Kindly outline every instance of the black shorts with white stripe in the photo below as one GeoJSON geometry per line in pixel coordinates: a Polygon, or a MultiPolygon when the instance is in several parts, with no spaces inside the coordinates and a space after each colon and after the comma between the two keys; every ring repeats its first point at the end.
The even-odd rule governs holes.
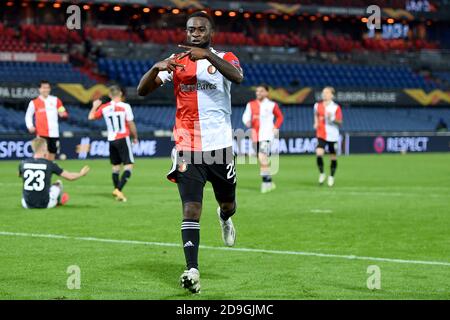
{"type": "Polygon", "coordinates": [[[131,143],[129,137],[119,139],[109,142],[110,160],[112,165],[118,165],[123,164],[125,165],[134,163],[134,156],[133,156],[131,143]]]}

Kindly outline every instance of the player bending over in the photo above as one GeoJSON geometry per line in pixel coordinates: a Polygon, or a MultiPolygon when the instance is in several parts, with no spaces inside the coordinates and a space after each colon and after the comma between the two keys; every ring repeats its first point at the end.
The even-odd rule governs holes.
{"type": "Polygon", "coordinates": [[[322,101],[315,103],[314,108],[314,127],[316,130],[316,134],[318,141],[318,145],[316,149],[317,165],[320,171],[319,180],[319,184],[325,183],[326,175],[324,172],[324,165],[323,158],[325,151],[325,146],[328,145],[328,149],[331,158],[330,175],[328,178],[328,186],[332,187],[334,184],[334,177],[337,166],[337,158],[336,151],[339,138],[339,128],[342,124],[343,119],[341,107],[333,101],[335,91],[333,87],[325,87],[322,91],[322,101]]]}
{"type": "Polygon", "coordinates": [[[19,169],[19,176],[23,178],[23,189],[22,206],[29,209],[36,208],[53,208],[59,205],[63,205],[68,201],[68,197],[67,193],[63,193],[63,183],[58,179],[55,184],[51,184],[51,175],[55,174],[64,178],[70,181],[79,179],[81,177],[86,175],[90,170],[88,166],[84,166],[78,173],[66,171],[61,168],[55,163],[47,159],[48,155],[48,148],[46,140],[40,137],[36,137],[32,142],[33,158],[27,159],[20,162],[19,169]]]}
{"type": "Polygon", "coordinates": [[[136,126],[135,126],[133,113],[130,105],[123,102],[123,92],[119,86],[114,85],[109,88],[109,97],[112,100],[104,104],[99,100],[94,101],[90,112],[88,116],[88,120],[96,120],[103,117],[107,126],[110,156],[110,161],[112,165],[112,177],[114,189],[112,195],[119,201],[128,201],[122,191],[125,185],[131,176],[134,162],[134,158],[130,141],[130,133],[133,138],[133,144],[138,143],[138,136],[136,126]],[[124,167],[124,171],[120,177],[121,163],[124,167]]]}
{"type": "Polygon", "coordinates": [[[39,87],[39,96],[31,101],[28,106],[25,117],[26,126],[31,134],[36,134],[36,136],[44,138],[47,142],[48,152],[48,160],[54,161],[59,148],[59,118],[65,119],[69,116],[62,102],[58,97],[50,95],[51,89],[50,83],[45,80],[41,80],[39,87]]]}
{"type": "Polygon", "coordinates": [[[188,17],[186,29],[188,46],[179,45],[187,51],[156,63],[142,78],[138,87],[138,94],[142,96],[146,95],[167,82],[173,81],[177,105],[174,133],[176,147],[173,153],[173,166],[168,175],[168,179],[177,183],[183,207],[183,220],[181,226],[181,233],[187,269],[180,277],[181,286],[195,293],[200,292],[200,275],[198,269],[198,255],[200,235],[200,218],[202,211],[203,190],[206,182],[211,181],[218,205],[217,211],[222,231],[222,237],[226,246],[233,246],[235,242],[235,231],[231,218],[236,210],[235,192],[236,186],[236,176],[234,158],[232,150],[233,135],[231,125],[231,96],[230,91],[231,83],[242,83],[243,75],[238,58],[233,53],[217,51],[210,46],[214,25],[210,16],[202,12],[196,12],[188,17]]]}
{"type": "Polygon", "coordinates": [[[283,115],[277,103],[268,99],[269,89],[267,85],[259,85],[255,90],[256,99],[247,103],[246,108],[242,117],[242,121],[248,128],[252,128],[252,140],[257,154],[260,167],[260,174],[262,178],[261,191],[262,193],[266,193],[275,189],[275,184],[273,183],[270,168],[270,161],[271,145],[274,137],[278,137],[278,132],[283,120],[283,115]],[[274,118],[276,119],[274,125],[274,118]]]}

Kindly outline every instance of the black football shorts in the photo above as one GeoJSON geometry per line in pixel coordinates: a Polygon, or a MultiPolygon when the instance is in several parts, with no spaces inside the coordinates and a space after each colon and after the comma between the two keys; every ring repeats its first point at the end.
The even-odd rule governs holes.
{"type": "Polygon", "coordinates": [[[172,168],[167,176],[169,180],[177,183],[181,199],[183,203],[192,202],[202,202],[203,196],[203,190],[207,181],[211,182],[216,200],[221,203],[226,202],[235,202],[236,180],[235,158],[231,147],[207,152],[184,152],[173,150],[172,155],[172,168]]]}
{"type": "Polygon", "coordinates": [[[118,165],[123,164],[125,165],[134,163],[134,156],[133,156],[131,143],[129,137],[126,137],[109,142],[110,159],[111,165],[118,165]]]}
{"type": "Polygon", "coordinates": [[[336,154],[336,151],[338,147],[338,142],[327,141],[323,139],[319,138],[318,139],[318,143],[317,148],[320,148],[325,149],[326,146],[328,146],[328,152],[331,154],[336,154]]]}
{"type": "Polygon", "coordinates": [[[59,153],[60,143],[59,138],[47,137],[41,137],[44,138],[46,140],[47,144],[48,152],[54,154],[55,154],[59,153]]]}

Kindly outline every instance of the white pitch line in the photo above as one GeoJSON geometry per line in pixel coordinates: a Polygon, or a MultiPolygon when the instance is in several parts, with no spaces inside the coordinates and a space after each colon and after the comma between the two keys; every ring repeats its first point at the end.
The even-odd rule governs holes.
{"type": "Polygon", "coordinates": [[[310,212],[313,213],[332,213],[332,210],[328,209],[311,209],[310,212]]]}
{"type": "MultiPolygon", "coordinates": [[[[296,251],[268,250],[264,249],[240,248],[218,247],[201,245],[200,248],[204,249],[225,251],[261,253],[287,255],[311,256],[316,257],[335,258],[351,260],[356,260],[377,261],[397,263],[412,264],[431,265],[450,266],[450,262],[436,261],[410,260],[390,258],[370,257],[350,255],[344,255],[320,253],[296,251]]],[[[23,233],[19,232],[12,232],[0,231],[0,236],[6,236],[29,237],[40,238],[61,239],[87,241],[101,242],[123,244],[158,246],[169,247],[181,247],[181,244],[132,240],[126,240],[110,239],[91,237],[84,237],[48,234],[23,233]]]]}

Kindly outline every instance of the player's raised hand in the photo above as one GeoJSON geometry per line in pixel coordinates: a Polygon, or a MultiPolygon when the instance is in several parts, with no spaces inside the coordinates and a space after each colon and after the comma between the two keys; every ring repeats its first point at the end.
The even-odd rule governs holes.
{"type": "Polygon", "coordinates": [[[194,61],[202,59],[206,59],[210,55],[211,51],[207,49],[196,47],[184,45],[178,45],[178,47],[182,48],[187,49],[187,51],[177,58],[180,59],[186,56],[190,56],[188,57],[193,61],[194,61]]]}
{"type": "Polygon", "coordinates": [[[90,170],[90,167],[86,165],[87,166],[85,166],[80,170],[80,174],[81,176],[85,176],[90,170]]]}
{"type": "Polygon", "coordinates": [[[169,58],[167,59],[156,63],[154,66],[156,68],[160,71],[167,71],[171,72],[176,70],[177,67],[183,68],[186,66],[177,62],[175,57],[172,58],[169,58]]]}
{"type": "Polygon", "coordinates": [[[92,106],[93,104],[93,107],[95,110],[99,108],[102,103],[103,102],[99,99],[95,99],[97,100],[94,100],[92,106]]]}

